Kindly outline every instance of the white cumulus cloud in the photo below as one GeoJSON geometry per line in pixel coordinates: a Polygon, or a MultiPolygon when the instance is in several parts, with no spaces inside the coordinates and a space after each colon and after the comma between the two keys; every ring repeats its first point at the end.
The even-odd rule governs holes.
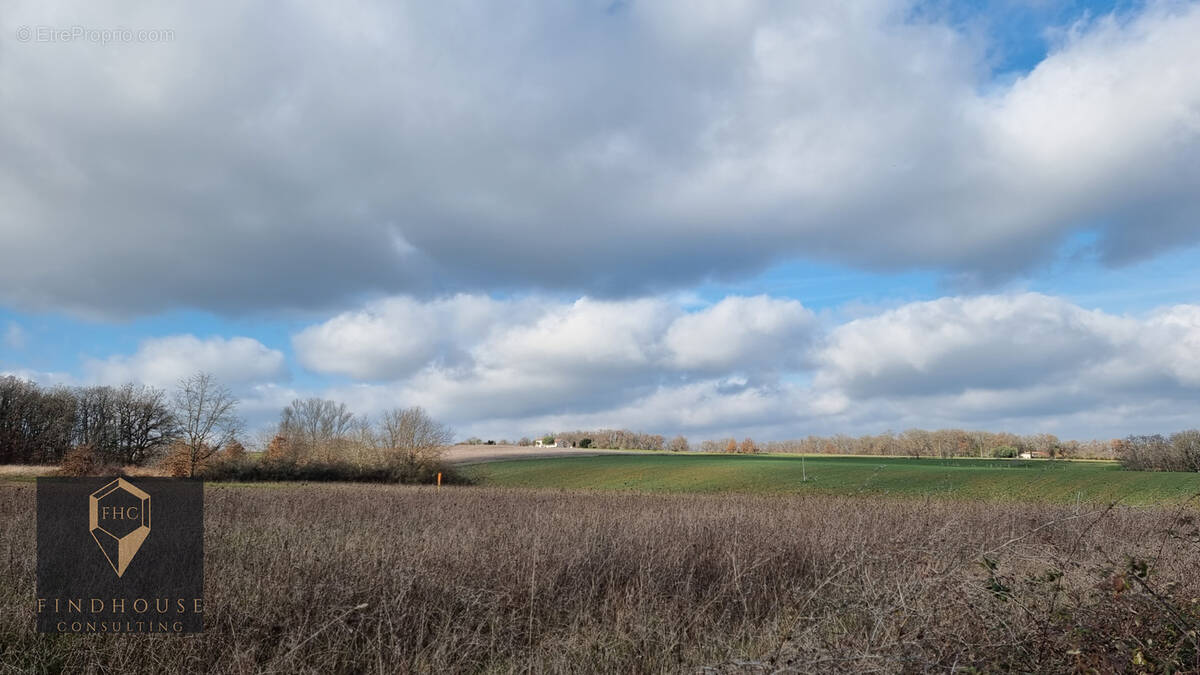
{"type": "MultiPolygon", "coordinates": [[[[655,297],[624,301],[526,299],[518,302],[461,297],[423,303],[404,299],[406,321],[413,311],[455,314],[449,306],[490,304],[491,323],[481,322],[467,335],[448,330],[427,333],[419,352],[427,358],[410,362],[394,377],[378,376],[387,369],[372,366],[373,347],[335,342],[297,341],[297,348],[317,350],[334,373],[359,377],[364,382],[330,388],[325,393],[369,414],[396,405],[422,405],[469,433],[502,437],[569,427],[625,426],[668,433],[757,435],[788,438],[813,433],[866,433],[917,426],[1044,430],[1087,438],[1159,426],[1168,429],[1185,424],[1200,393],[1200,306],[1166,307],[1139,315],[1120,315],[1084,308],[1064,298],[1032,293],[996,295],[952,296],[877,311],[826,328],[803,304],[785,298],[732,296],[697,308],[655,297]],[[438,355],[458,350],[457,360],[438,355]],[[347,353],[354,366],[344,368],[347,353]]],[[[300,333],[310,338],[332,325],[344,330],[362,320],[383,335],[406,330],[404,323],[380,323],[380,309],[400,301],[387,301],[366,310],[342,314],[300,333]]]]}
{"type": "Polygon", "coordinates": [[[85,362],[84,369],[90,380],[105,384],[117,384],[129,381],[141,382],[164,388],[171,388],[181,379],[200,371],[211,373],[220,382],[230,385],[241,385],[276,380],[286,376],[287,370],[283,353],[267,347],[255,339],[244,337],[225,338],[217,336],[202,339],[191,334],[143,339],[136,351],[129,355],[116,355],[103,359],[90,359],[85,362]]]}

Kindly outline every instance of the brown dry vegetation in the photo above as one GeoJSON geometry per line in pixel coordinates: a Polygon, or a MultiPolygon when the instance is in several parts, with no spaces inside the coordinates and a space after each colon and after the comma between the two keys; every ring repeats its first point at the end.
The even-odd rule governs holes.
{"type": "Polygon", "coordinates": [[[8,464],[0,464],[0,479],[5,478],[30,478],[40,476],[47,476],[56,475],[60,469],[60,466],[50,465],[30,465],[8,464]]]}
{"type": "Polygon", "coordinates": [[[855,498],[600,494],[460,488],[325,485],[260,488],[209,487],[206,508],[206,632],[196,636],[42,636],[34,633],[34,487],[0,487],[0,565],[0,662],[21,670],[133,672],[217,671],[240,672],[694,672],[702,667],[747,672],[1014,670],[1039,672],[1155,670],[1168,666],[1199,668],[1194,643],[1198,617],[1200,542],[1196,511],[1119,508],[1095,511],[1059,507],[855,498]]]}

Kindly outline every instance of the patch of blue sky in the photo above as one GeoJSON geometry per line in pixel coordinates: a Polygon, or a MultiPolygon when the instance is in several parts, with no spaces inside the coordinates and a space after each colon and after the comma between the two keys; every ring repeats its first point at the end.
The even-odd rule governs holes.
{"type": "MultiPolygon", "coordinates": [[[[1007,293],[1029,291],[1062,297],[1083,307],[1118,314],[1140,314],[1163,306],[1200,303],[1200,245],[1172,250],[1133,264],[1116,267],[1104,264],[1095,253],[1096,232],[1080,231],[1066,238],[1052,262],[1002,284],[977,290],[978,294],[1007,293]]],[[[895,273],[872,272],[834,263],[794,261],[775,265],[755,276],[732,282],[709,282],[692,289],[689,294],[699,299],[698,307],[717,302],[729,295],[767,295],[797,299],[814,311],[834,313],[845,319],[867,310],[884,308],[963,293],[946,284],[942,272],[917,270],[895,273]]]]}
{"type": "Polygon", "coordinates": [[[1115,267],[1104,264],[1095,253],[1094,244],[1097,238],[1094,232],[1086,231],[1075,234],[1065,242],[1056,261],[1026,282],[1028,289],[1065,298],[1083,307],[1121,314],[1141,314],[1159,307],[1200,303],[1200,245],[1177,248],[1132,264],[1115,267]]]}
{"type": "Polygon", "coordinates": [[[940,275],[934,272],[914,271],[890,274],[866,271],[835,263],[808,261],[793,261],[772,266],[760,274],[740,281],[725,282],[709,281],[692,290],[697,297],[710,304],[732,295],[749,296],[762,294],[799,300],[810,309],[823,310],[838,308],[850,303],[881,306],[893,305],[940,296],[940,275]]]}
{"type": "MultiPolygon", "coordinates": [[[[188,334],[201,338],[244,336],[254,338],[268,347],[283,352],[289,364],[295,362],[291,347],[290,335],[307,323],[280,318],[222,317],[205,312],[177,310],[130,320],[111,321],[83,319],[59,313],[23,313],[0,307],[0,332],[11,323],[19,325],[25,337],[19,349],[0,347],[0,369],[66,373],[81,377],[81,366],[87,358],[103,359],[113,356],[130,355],[136,352],[141,342],[148,339],[188,334]]],[[[304,384],[305,375],[292,368],[294,384],[304,384]]]]}
{"type": "Polygon", "coordinates": [[[987,66],[996,80],[1005,82],[1031,71],[1052,51],[1056,43],[1076,24],[1115,14],[1118,18],[1131,15],[1146,5],[1142,0],[924,0],[915,4],[910,11],[909,20],[946,22],[973,39],[982,40],[987,66]]]}

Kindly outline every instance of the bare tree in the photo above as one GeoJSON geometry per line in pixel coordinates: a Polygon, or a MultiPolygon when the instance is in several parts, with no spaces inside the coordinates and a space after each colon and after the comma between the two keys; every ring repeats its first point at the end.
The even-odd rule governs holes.
{"type": "Polygon", "coordinates": [[[211,374],[200,372],[179,381],[173,400],[174,413],[179,425],[179,444],[184,456],[188,476],[194,476],[198,468],[236,439],[242,423],[236,412],[238,401],[226,387],[216,382],[211,374]]]}
{"type": "Polygon", "coordinates": [[[354,461],[360,466],[380,464],[382,459],[380,444],[380,436],[376,431],[370,419],[366,416],[358,415],[353,419],[349,436],[349,442],[353,450],[354,461]]]}
{"type": "Polygon", "coordinates": [[[680,435],[673,438],[667,445],[667,449],[672,452],[685,452],[689,450],[689,445],[686,437],[680,435]]]}
{"type": "Polygon", "coordinates": [[[75,419],[75,444],[91,446],[107,460],[115,447],[116,426],[115,422],[116,416],[115,390],[109,386],[91,386],[77,389],[75,394],[77,403],[75,419]]]}
{"type": "Polygon", "coordinates": [[[1173,469],[1184,471],[1200,471],[1200,431],[1192,429],[1179,432],[1171,435],[1170,440],[1176,454],[1178,465],[1173,469]]]}
{"type": "Polygon", "coordinates": [[[354,416],[343,403],[319,398],[295,399],[281,413],[278,433],[286,438],[303,457],[328,462],[332,461],[342,454],[352,430],[354,416]]]}
{"type": "Polygon", "coordinates": [[[380,421],[382,439],[389,453],[394,461],[411,466],[419,465],[435,460],[440,454],[444,447],[451,444],[454,434],[450,428],[434,420],[420,407],[389,410],[383,414],[380,421]]]}
{"type": "Polygon", "coordinates": [[[901,433],[901,439],[905,454],[915,457],[929,456],[932,452],[933,445],[930,432],[920,429],[909,429],[901,433]]]}
{"type": "Polygon", "coordinates": [[[1059,448],[1060,442],[1056,436],[1048,433],[1040,433],[1027,436],[1025,440],[1029,447],[1035,452],[1042,453],[1050,457],[1055,457],[1059,448]]]}
{"type": "Polygon", "coordinates": [[[139,465],[160,449],[168,446],[175,436],[175,421],[168,406],[165,392],[155,388],[127,383],[114,392],[115,422],[117,426],[115,456],[121,463],[139,465]]]}
{"type": "Polygon", "coordinates": [[[2,376],[0,380],[0,463],[58,463],[73,445],[77,402],[74,393],[62,387],[47,391],[40,389],[35,383],[11,376],[2,376]]]}

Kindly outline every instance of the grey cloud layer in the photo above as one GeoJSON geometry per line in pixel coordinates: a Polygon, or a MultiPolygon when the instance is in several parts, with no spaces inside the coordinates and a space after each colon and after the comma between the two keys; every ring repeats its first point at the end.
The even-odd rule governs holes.
{"type": "MultiPolygon", "coordinates": [[[[807,255],[886,270],[919,266],[984,280],[1015,274],[1047,258],[1068,232],[1099,227],[1101,255],[1116,263],[1197,239],[1200,171],[1200,77],[1187,64],[1200,62],[1200,5],[1156,4],[1128,22],[1102,19],[1077,27],[1038,69],[1008,86],[992,86],[979,48],[945,25],[912,22],[905,2],[699,3],[672,3],[546,3],[487,5],[457,2],[255,5],[251,3],[92,3],[57,8],[38,2],[8,7],[0,21],[0,91],[7,92],[0,115],[1,303],[109,315],[187,306],[224,312],[274,308],[330,308],[371,293],[434,297],[458,290],[547,289],[597,296],[651,292],[709,277],[744,274],[783,259],[807,255]],[[19,25],[173,27],[176,39],[160,44],[18,43],[11,39],[19,25]]],[[[423,357],[399,346],[389,368],[423,357]]]]}

